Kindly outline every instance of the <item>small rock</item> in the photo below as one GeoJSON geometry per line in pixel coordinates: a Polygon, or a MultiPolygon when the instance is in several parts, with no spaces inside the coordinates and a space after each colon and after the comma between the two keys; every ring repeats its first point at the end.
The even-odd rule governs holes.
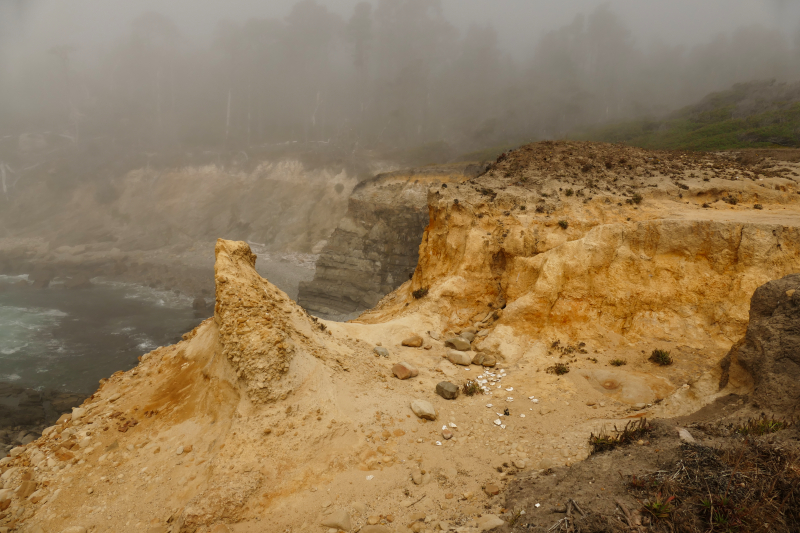
{"type": "Polygon", "coordinates": [[[445,342],[445,346],[460,351],[469,351],[471,348],[471,343],[465,339],[457,336],[448,338],[445,342]]]}
{"type": "Polygon", "coordinates": [[[677,428],[679,436],[682,441],[690,443],[694,443],[695,441],[694,437],[691,434],[687,429],[683,428],[677,428]]]}
{"type": "Polygon", "coordinates": [[[351,522],[349,514],[344,510],[337,510],[332,513],[321,521],[321,525],[326,527],[340,529],[346,531],[350,531],[351,527],[351,522]]]}
{"type": "Polygon", "coordinates": [[[353,508],[358,514],[363,515],[367,513],[368,509],[366,505],[366,504],[359,502],[354,502],[352,505],[353,508]]]}
{"type": "Polygon", "coordinates": [[[9,453],[10,457],[14,458],[22,454],[25,450],[25,448],[20,446],[21,447],[16,447],[11,449],[9,453]]]}
{"type": "Polygon", "coordinates": [[[381,525],[368,525],[360,529],[360,533],[392,533],[392,530],[388,527],[381,525]]]}
{"type": "Polygon", "coordinates": [[[484,488],[484,492],[489,496],[495,496],[499,494],[500,490],[500,489],[496,484],[492,483],[488,483],[484,488]]]}
{"type": "Polygon", "coordinates": [[[466,353],[462,351],[448,350],[447,353],[447,358],[451,363],[464,366],[468,366],[472,363],[472,358],[466,353]]]}
{"type": "Polygon", "coordinates": [[[60,532],[62,533],[87,533],[87,529],[85,527],[79,526],[70,526],[60,532]]]}
{"type": "Polygon", "coordinates": [[[184,445],[184,453],[188,453],[192,452],[193,448],[193,445],[184,445]]]}
{"type": "Polygon", "coordinates": [[[586,402],[587,407],[588,406],[595,406],[596,404],[596,402],[592,400],[590,400],[586,402]]]}
{"type": "Polygon", "coordinates": [[[505,525],[505,522],[497,516],[493,514],[482,514],[482,516],[477,519],[478,530],[482,532],[487,531],[505,525]]]}
{"type": "Polygon", "coordinates": [[[176,451],[176,454],[179,455],[183,454],[184,450],[184,448],[183,446],[179,446],[176,451]]]}
{"type": "Polygon", "coordinates": [[[436,420],[436,411],[432,404],[424,400],[417,399],[411,402],[410,406],[415,415],[420,418],[430,420],[436,420]]]}
{"type": "Polygon", "coordinates": [[[539,470],[546,470],[552,468],[556,465],[555,461],[552,458],[546,457],[539,462],[538,467],[539,470]]]}
{"type": "Polygon", "coordinates": [[[513,464],[516,468],[520,469],[524,469],[527,465],[526,461],[523,459],[515,459],[514,461],[513,459],[513,464]]]}
{"type": "Polygon", "coordinates": [[[36,482],[28,480],[22,482],[15,492],[18,498],[25,499],[32,495],[36,490],[36,482]]]}
{"type": "Polygon", "coordinates": [[[497,361],[495,356],[490,354],[485,354],[484,360],[483,360],[481,364],[485,367],[494,367],[497,363],[497,361]]]}
{"type": "Polygon", "coordinates": [[[647,404],[639,402],[641,403],[637,403],[634,405],[635,409],[640,410],[645,408],[647,404]]]}
{"type": "Polygon", "coordinates": [[[211,528],[209,533],[232,533],[232,531],[227,525],[222,523],[217,524],[211,528]]]}
{"type": "Polygon", "coordinates": [[[442,436],[444,439],[449,440],[453,437],[453,432],[448,428],[446,428],[442,430],[442,436]]]}
{"type": "Polygon", "coordinates": [[[93,492],[93,488],[89,488],[87,491],[88,494],[92,494],[93,492]]]}
{"type": "Polygon", "coordinates": [[[470,343],[474,340],[476,334],[472,331],[465,330],[461,332],[460,337],[466,340],[470,343]]]}
{"type": "Polygon", "coordinates": [[[73,408],[73,410],[71,418],[73,421],[78,420],[83,417],[86,413],[86,409],[84,408],[73,408]]]}
{"type": "Polygon", "coordinates": [[[442,397],[446,399],[456,399],[459,394],[459,388],[454,384],[450,382],[446,381],[441,381],[436,386],[436,393],[442,397]]]}
{"type": "Polygon", "coordinates": [[[411,475],[412,481],[417,485],[424,485],[431,481],[431,476],[429,473],[422,471],[414,471],[411,475]]]}
{"type": "Polygon", "coordinates": [[[424,341],[418,334],[403,340],[402,343],[403,346],[412,347],[417,347],[415,348],[421,347],[424,341]]]}
{"type": "Polygon", "coordinates": [[[418,376],[419,370],[415,367],[409,363],[405,362],[401,362],[396,364],[392,367],[392,372],[398,379],[403,380],[418,376]]]}
{"type": "Polygon", "coordinates": [[[475,365],[482,365],[484,360],[486,356],[483,352],[477,352],[473,357],[471,363],[475,365]]]}
{"type": "Polygon", "coordinates": [[[374,525],[379,523],[380,521],[380,516],[374,515],[367,518],[367,524],[370,525],[374,525]]]}
{"type": "Polygon", "coordinates": [[[432,349],[432,345],[431,344],[427,344],[423,346],[423,349],[427,350],[431,350],[432,349]]]}
{"type": "Polygon", "coordinates": [[[375,356],[389,357],[389,352],[385,347],[377,346],[373,349],[373,352],[377,355],[375,356]]]}

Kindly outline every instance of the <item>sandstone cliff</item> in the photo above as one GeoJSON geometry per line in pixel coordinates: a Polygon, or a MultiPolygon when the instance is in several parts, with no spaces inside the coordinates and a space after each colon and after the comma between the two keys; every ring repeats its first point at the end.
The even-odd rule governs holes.
{"type": "Polygon", "coordinates": [[[417,264],[419,241],[428,222],[427,191],[428,187],[463,181],[480,171],[477,165],[454,167],[425,167],[420,169],[381,174],[356,186],[349,199],[347,211],[326,243],[316,264],[316,271],[313,281],[301,283],[298,303],[316,315],[326,318],[352,318],[362,311],[374,307],[381,298],[409,279],[417,264]]]}
{"type": "MultiPolygon", "coordinates": [[[[134,370],[113,375],[90,399],[38,439],[1,460],[0,525],[29,531],[140,530],[155,532],[308,531],[324,528],[366,532],[454,530],[475,533],[494,527],[504,504],[495,496],[519,474],[575,463],[589,456],[588,434],[632,418],[684,415],[731,393],[752,394],[753,378],[739,363],[729,365],[722,390],[720,360],[745,331],[748,302],[757,285],[800,269],[797,167],[754,166],[719,155],[656,153],[605,145],[543,142],[503,156],[487,174],[461,183],[442,183],[428,190],[430,216],[414,277],[354,322],[338,323],[315,319],[255,272],[255,256],[244,242],[218,241],[216,248],[216,313],[178,344],[153,351],[134,370]],[[674,364],[661,367],[647,360],[654,347],[670,352],[674,364]],[[452,397],[453,388],[472,380],[482,388],[478,395],[452,397]]],[[[542,494],[543,509],[557,504],[542,494]]]]}

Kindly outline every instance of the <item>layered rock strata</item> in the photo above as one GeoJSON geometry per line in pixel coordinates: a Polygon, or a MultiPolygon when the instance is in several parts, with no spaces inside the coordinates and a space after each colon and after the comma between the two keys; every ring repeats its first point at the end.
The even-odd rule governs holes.
{"type": "Polygon", "coordinates": [[[348,201],[348,209],[324,247],[317,262],[314,280],[300,283],[298,303],[316,315],[327,318],[351,318],[375,305],[384,296],[409,279],[417,264],[419,244],[423,232],[428,223],[427,193],[428,187],[459,182],[478,173],[480,169],[477,165],[463,166],[455,167],[426,167],[421,169],[381,174],[356,186],[348,201]]]}

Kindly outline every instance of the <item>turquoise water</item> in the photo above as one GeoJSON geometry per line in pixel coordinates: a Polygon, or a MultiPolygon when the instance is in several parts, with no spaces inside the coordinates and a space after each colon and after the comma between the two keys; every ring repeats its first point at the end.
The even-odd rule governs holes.
{"type": "MultiPolygon", "coordinates": [[[[41,390],[51,389],[89,394],[96,390],[99,380],[121,370],[128,370],[137,364],[137,357],[157,347],[177,342],[182,334],[192,329],[204,319],[195,315],[189,298],[132,284],[100,282],[87,289],[63,289],[56,282],[46,289],[20,288],[15,286],[0,293],[0,381],[41,390]]],[[[15,283],[26,276],[0,276],[0,282],[15,283]]]]}

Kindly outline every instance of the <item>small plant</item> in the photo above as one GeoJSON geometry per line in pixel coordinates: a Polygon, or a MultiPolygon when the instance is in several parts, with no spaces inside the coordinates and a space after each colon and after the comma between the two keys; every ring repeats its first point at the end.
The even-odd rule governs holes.
{"type": "Polygon", "coordinates": [[[535,212],[538,213],[542,213],[546,210],[545,209],[543,205],[537,205],[535,209],[535,212]]]}
{"type": "Polygon", "coordinates": [[[706,177],[705,178],[704,176],[703,181],[706,182],[710,181],[710,178],[706,177]]]}
{"type": "Polygon", "coordinates": [[[462,385],[462,392],[467,396],[473,396],[481,392],[481,387],[475,380],[469,380],[462,385]]]}
{"type": "Polygon", "coordinates": [[[420,299],[424,297],[428,294],[429,290],[429,288],[427,287],[423,287],[412,292],[412,296],[416,299],[420,299]]]}
{"type": "Polygon", "coordinates": [[[637,192],[637,193],[634,194],[632,198],[632,202],[638,205],[639,204],[643,201],[643,196],[637,192]]]}
{"type": "Polygon", "coordinates": [[[689,190],[689,186],[683,183],[677,182],[676,184],[678,188],[682,189],[683,190],[689,190]]]}
{"type": "Polygon", "coordinates": [[[762,204],[756,203],[753,207],[758,210],[762,210],[763,208],[762,204]]]}
{"type": "Polygon", "coordinates": [[[702,206],[702,208],[709,208],[711,207],[710,204],[706,203],[703,203],[702,206]]]}
{"type": "Polygon", "coordinates": [[[626,360],[617,358],[610,361],[610,364],[617,367],[626,365],[627,361],[626,360]]]}
{"type": "Polygon", "coordinates": [[[568,364],[562,363],[556,363],[556,364],[546,369],[546,372],[552,374],[559,376],[569,373],[570,369],[568,364]]]}
{"type": "Polygon", "coordinates": [[[589,357],[586,359],[594,363],[598,363],[598,359],[594,357],[589,357]]]}
{"type": "Polygon", "coordinates": [[[569,197],[573,196],[574,195],[574,191],[572,188],[568,188],[565,192],[566,196],[569,197]]]}
{"type": "Polygon", "coordinates": [[[737,205],[738,203],[738,199],[730,195],[723,198],[723,201],[731,205],[737,205]]]}
{"type": "Polygon", "coordinates": [[[657,519],[664,519],[669,517],[672,511],[672,507],[671,503],[675,498],[673,495],[663,500],[661,494],[660,494],[653,500],[647,500],[644,504],[644,510],[657,519]]]}
{"type": "Polygon", "coordinates": [[[651,354],[648,360],[661,366],[668,366],[672,364],[673,360],[671,356],[669,351],[664,350],[660,349],[655,349],[651,354]]]}
{"type": "Polygon", "coordinates": [[[746,436],[752,435],[759,436],[776,432],[788,428],[794,424],[790,421],[776,419],[773,417],[767,417],[764,413],[758,418],[753,418],[748,420],[739,426],[735,428],[734,432],[741,435],[746,436]]]}
{"type": "Polygon", "coordinates": [[[567,229],[569,224],[568,221],[564,220],[560,220],[559,219],[558,224],[561,228],[565,230],[567,229]]]}
{"type": "Polygon", "coordinates": [[[614,431],[610,433],[604,429],[597,434],[591,433],[589,439],[589,443],[592,448],[591,454],[612,450],[618,446],[630,444],[637,441],[652,431],[652,427],[648,424],[646,419],[643,418],[636,421],[629,422],[620,430],[614,425],[614,431]]]}

